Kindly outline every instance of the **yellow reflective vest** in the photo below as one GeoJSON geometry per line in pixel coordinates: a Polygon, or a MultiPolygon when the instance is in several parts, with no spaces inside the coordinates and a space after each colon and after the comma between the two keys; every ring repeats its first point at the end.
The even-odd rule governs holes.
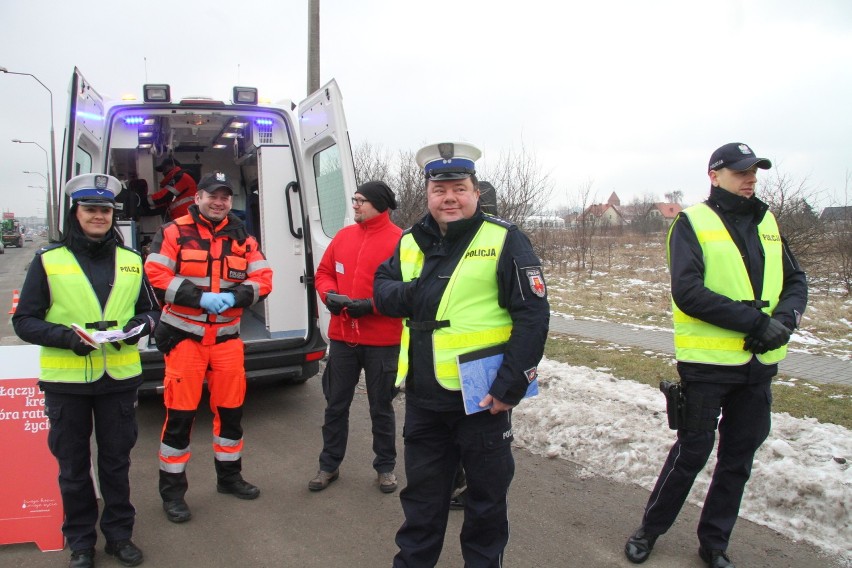
{"type": "MultiPolygon", "coordinates": [[[[121,247],[116,247],[114,280],[106,305],[103,311],[94,289],[71,251],[63,246],[44,252],[41,257],[51,294],[51,304],[44,321],[66,325],[76,323],[84,327],[86,323],[104,321],[116,321],[117,325],[107,329],[121,329],[135,314],[135,306],[142,283],[142,261],[138,254],[121,247]]],[[[69,349],[41,347],[41,381],[75,383],[91,382],[99,379],[106,373],[118,380],[134,377],[142,373],[137,345],[123,345],[119,351],[108,343],[87,356],[79,356],[69,349]]]]}
{"type": "MultiPolygon", "coordinates": [[[[757,228],[764,252],[763,298],[756,298],[741,253],[719,216],[707,205],[702,203],[683,210],[693,228],[703,252],[705,269],[704,284],[708,289],[736,301],[765,300],[769,305],[760,309],[770,316],[778,303],[783,285],[783,247],[776,219],[771,212],[767,212],[757,228]]],[[[751,360],[753,354],[743,349],[745,334],[733,330],[722,328],[692,317],[680,310],[672,299],[676,357],[678,361],[724,365],[742,365],[751,360]]],[[[786,345],[778,349],[757,356],[761,363],[772,364],[782,360],[786,354],[786,345]]],[[[670,255],[671,228],[667,240],[670,255]]]]}
{"type": "MultiPolygon", "coordinates": [[[[436,321],[449,320],[449,325],[435,330],[432,335],[434,371],[438,383],[444,388],[450,390],[461,390],[456,356],[464,353],[507,342],[512,331],[512,322],[509,312],[498,304],[497,267],[507,234],[507,228],[490,220],[486,217],[453,271],[442,297],[435,317],[436,321]]],[[[403,282],[407,282],[419,276],[423,266],[424,256],[411,234],[406,232],[400,242],[400,268],[403,282]]],[[[403,323],[396,386],[401,385],[408,373],[410,336],[407,317],[403,323]]]]}

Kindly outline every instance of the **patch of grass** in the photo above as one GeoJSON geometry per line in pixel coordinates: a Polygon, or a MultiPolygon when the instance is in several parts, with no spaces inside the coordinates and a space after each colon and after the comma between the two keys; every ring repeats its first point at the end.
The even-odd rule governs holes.
{"type": "MultiPolygon", "coordinates": [[[[625,346],[562,334],[550,334],[545,347],[545,354],[549,359],[573,365],[586,367],[606,372],[618,378],[631,380],[657,387],[662,379],[677,380],[677,372],[671,354],[653,353],[646,349],[625,346]]],[[[778,375],[773,383],[773,412],[786,412],[797,418],[812,417],[823,423],[832,423],[852,429],[852,413],[849,409],[852,398],[852,387],[840,385],[815,384],[778,375]]]]}

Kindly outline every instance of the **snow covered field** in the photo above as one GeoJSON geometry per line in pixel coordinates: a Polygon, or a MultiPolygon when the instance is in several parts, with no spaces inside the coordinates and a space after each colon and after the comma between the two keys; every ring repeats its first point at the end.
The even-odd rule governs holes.
{"type": "MultiPolygon", "coordinates": [[[[675,435],[667,426],[664,397],[657,389],[633,381],[617,379],[606,373],[544,359],[539,366],[540,396],[522,401],[514,412],[514,431],[516,444],[537,454],[569,460],[582,466],[589,476],[600,475],[626,483],[636,483],[651,490],[675,435]]],[[[807,541],[832,554],[837,554],[852,566],[852,432],[840,426],[820,423],[813,419],[796,419],[785,413],[773,413],[772,431],[757,455],[739,516],[773,529],[795,540],[807,541]]],[[[716,458],[712,456],[697,479],[689,499],[693,504],[702,505],[716,458]]],[[[642,511],[624,512],[634,515],[638,526],[642,511]]]]}

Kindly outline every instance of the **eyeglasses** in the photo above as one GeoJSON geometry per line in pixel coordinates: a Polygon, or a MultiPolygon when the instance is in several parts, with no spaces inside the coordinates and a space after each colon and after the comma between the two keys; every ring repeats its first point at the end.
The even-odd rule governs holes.
{"type": "Polygon", "coordinates": [[[368,201],[367,199],[352,197],[351,199],[351,203],[360,207],[361,206],[368,201]]]}

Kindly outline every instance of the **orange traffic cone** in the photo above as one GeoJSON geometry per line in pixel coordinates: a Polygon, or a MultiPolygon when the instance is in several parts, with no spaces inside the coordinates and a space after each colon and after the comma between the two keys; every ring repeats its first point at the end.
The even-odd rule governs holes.
{"type": "Polygon", "coordinates": [[[18,305],[19,299],[19,291],[17,290],[13,290],[13,293],[12,306],[8,314],[14,314],[16,311],[18,305]]]}

